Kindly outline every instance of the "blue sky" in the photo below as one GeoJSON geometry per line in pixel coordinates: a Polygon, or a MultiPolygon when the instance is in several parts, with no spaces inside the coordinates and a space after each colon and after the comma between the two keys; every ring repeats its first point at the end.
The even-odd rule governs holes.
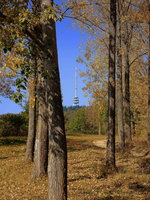
{"type": "MultiPolygon", "coordinates": [[[[74,92],[74,79],[75,67],[79,68],[77,69],[81,71],[84,67],[84,65],[82,64],[77,63],[76,60],[79,55],[79,49],[80,43],[86,40],[87,36],[86,34],[82,34],[77,28],[72,28],[72,20],[68,19],[65,19],[61,22],[57,22],[57,44],[58,46],[59,64],[60,69],[61,85],[63,97],[63,105],[67,106],[71,106],[73,104],[74,92]]],[[[21,107],[10,100],[5,98],[0,98],[1,101],[2,99],[2,103],[0,103],[0,114],[11,113],[18,113],[23,110],[22,109],[21,107]]],[[[81,79],[78,74],[78,98],[79,96],[80,105],[86,105],[88,104],[87,100],[84,96],[82,89],[84,85],[82,79],[81,79]]]]}

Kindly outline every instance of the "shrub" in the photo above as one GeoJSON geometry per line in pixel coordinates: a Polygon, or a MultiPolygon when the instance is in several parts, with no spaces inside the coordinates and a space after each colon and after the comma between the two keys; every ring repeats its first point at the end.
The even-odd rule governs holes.
{"type": "Polygon", "coordinates": [[[27,134],[28,120],[25,114],[23,113],[19,113],[21,114],[8,114],[0,115],[0,136],[20,136],[25,135],[27,134]]]}

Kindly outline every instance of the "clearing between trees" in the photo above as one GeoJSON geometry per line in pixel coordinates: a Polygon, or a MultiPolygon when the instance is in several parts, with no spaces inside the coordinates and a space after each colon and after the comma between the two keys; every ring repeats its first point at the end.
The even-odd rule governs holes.
{"type": "MultiPolygon", "coordinates": [[[[126,152],[120,151],[119,146],[117,149],[117,173],[106,173],[105,160],[105,148],[98,147],[93,144],[93,141],[106,140],[106,136],[90,135],[79,135],[77,136],[67,136],[68,154],[68,192],[69,200],[150,200],[150,154],[148,153],[142,156],[136,156],[132,154],[133,151],[141,155],[141,152],[148,152],[148,147],[146,144],[146,137],[139,137],[138,141],[133,140],[133,145],[128,145],[126,152]]],[[[9,137],[5,138],[0,138],[0,200],[47,200],[47,177],[34,179],[31,178],[32,167],[32,163],[26,162],[24,157],[25,153],[25,149],[26,137],[9,137]]]]}

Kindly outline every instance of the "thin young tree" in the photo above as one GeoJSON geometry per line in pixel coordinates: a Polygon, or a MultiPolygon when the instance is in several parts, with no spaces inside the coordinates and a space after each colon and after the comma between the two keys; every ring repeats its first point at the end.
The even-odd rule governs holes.
{"type": "Polygon", "coordinates": [[[117,0],[117,30],[116,41],[117,45],[116,49],[117,59],[117,110],[118,130],[118,134],[120,137],[120,144],[121,148],[124,148],[125,146],[125,138],[124,131],[123,114],[123,89],[122,72],[122,38],[121,25],[122,7],[122,0],[117,0]]]}
{"type": "Polygon", "coordinates": [[[131,141],[131,114],[130,92],[130,59],[129,54],[130,56],[130,51],[132,35],[132,29],[129,29],[129,25],[128,22],[126,22],[125,27],[124,39],[122,40],[124,41],[125,53],[124,59],[125,63],[125,75],[124,73],[125,86],[124,103],[124,126],[125,136],[129,142],[130,139],[131,141]]]}

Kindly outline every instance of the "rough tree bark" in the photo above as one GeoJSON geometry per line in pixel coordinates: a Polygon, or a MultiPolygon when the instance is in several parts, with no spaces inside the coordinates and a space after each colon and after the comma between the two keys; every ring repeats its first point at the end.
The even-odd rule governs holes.
{"type": "MultiPolygon", "coordinates": [[[[42,26],[43,42],[48,52],[43,52],[43,63],[44,67],[47,72],[46,84],[47,86],[48,120],[48,134],[49,132],[48,139],[49,143],[48,166],[48,189],[49,193],[48,198],[50,200],[67,200],[67,155],[66,140],[64,124],[64,117],[63,112],[61,92],[60,85],[60,81],[58,63],[57,47],[56,40],[56,35],[55,22],[52,18],[43,22],[42,26]]],[[[41,0],[42,10],[48,7],[53,6],[53,0],[41,0]]]]}
{"type": "Polygon", "coordinates": [[[110,21],[109,40],[109,68],[108,87],[108,117],[109,115],[108,124],[108,137],[107,141],[106,160],[106,164],[107,168],[115,168],[116,164],[115,163],[115,73],[116,61],[115,63],[116,55],[115,57],[116,51],[116,0],[110,0],[110,21]]]}
{"type": "Polygon", "coordinates": [[[122,45],[121,30],[121,8],[122,2],[121,0],[117,0],[117,36],[116,40],[117,46],[116,45],[117,57],[117,111],[118,117],[117,115],[118,123],[118,134],[120,137],[120,147],[123,148],[125,147],[125,138],[124,131],[123,114],[123,93],[122,76],[122,52],[121,54],[122,49],[122,45]]]}
{"type": "Polygon", "coordinates": [[[39,177],[47,174],[48,156],[48,115],[47,108],[48,110],[47,101],[47,93],[46,89],[47,87],[46,82],[40,73],[39,77],[38,90],[37,92],[38,96],[38,122],[36,138],[35,147],[34,165],[32,175],[34,177],[39,177]]]}
{"type": "MultiPolygon", "coordinates": [[[[48,156],[48,113],[47,108],[48,110],[47,97],[47,83],[45,79],[46,71],[44,70],[44,66],[42,58],[43,54],[43,49],[38,44],[34,44],[38,46],[37,47],[36,51],[38,56],[37,67],[38,73],[39,71],[38,78],[37,90],[38,106],[38,112],[37,129],[35,147],[34,160],[34,164],[33,168],[32,177],[39,177],[47,174],[48,156]]],[[[41,5],[41,0],[32,0],[33,6],[33,11],[36,16],[40,16],[42,12],[41,5]]],[[[35,25],[34,30],[35,34],[38,40],[42,42],[43,40],[42,29],[42,25],[40,24],[36,26],[35,25]]]]}

